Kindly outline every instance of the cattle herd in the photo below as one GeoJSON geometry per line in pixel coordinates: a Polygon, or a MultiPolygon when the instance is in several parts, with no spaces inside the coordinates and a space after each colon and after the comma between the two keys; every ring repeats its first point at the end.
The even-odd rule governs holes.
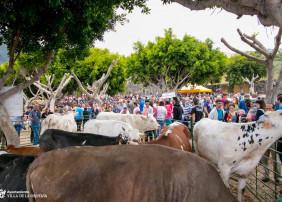
{"type": "Polygon", "coordinates": [[[76,126],[72,112],[58,119],[54,116],[48,116],[42,123],[42,131],[39,147],[25,147],[15,148],[12,144],[0,151],[0,201],[101,201],[105,202],[110,201],[177,201],[237,201],[229,190],[229,177],[233,172],[239,176],[238,187],[238,200],[243,201],[242,194],[249,176],[260,160],[264,152],[278,139],[282,136],[282,110],[266,114],[266,119],[249,123],[225,123],[204,118],[195,125],[194,134],[196,154],[192,153],[191,143],[192,139],[189,129],[183,124],[176,122],[164,127],[157,139],[147,142],[142,141],[145,132],[158,129],[159,125],[152,116],[100,113],[96,120],[88,121],[84,127],[84,133],[76,133],[76,126]],[[220,175],[216,168],[220,169],[220,175]]]}

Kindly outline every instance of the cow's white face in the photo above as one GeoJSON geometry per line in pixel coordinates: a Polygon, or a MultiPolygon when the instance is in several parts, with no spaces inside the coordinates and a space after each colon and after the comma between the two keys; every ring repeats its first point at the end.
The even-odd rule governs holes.
{"type": "Polygon", "coordinates": [[[146,130],[144,131],[157,130],[160,126],[156,120],[153,116],[154,115],[149,115],[147,116],[141,116],[141,117],[144,122],[144,127],[146,130]]]}
{"type": "Polygon", "coordinates": [[[282,131],[282,110],[278,110],[280,111],[266,112],[265,115],[266,119],[262,121],[266,126],[264,127],[268,127],[270,128],[275,127],[275,129],[281,129],[282,131]]]}
{"type": "Polygon", "coordinates": [[[136,129],[129,129],[128,132],[130,135],[129,136],[129,140],[135,140],[133,139],[137,140],[140,140],[140,135],[139,137],[140,132],[136,129]]]}

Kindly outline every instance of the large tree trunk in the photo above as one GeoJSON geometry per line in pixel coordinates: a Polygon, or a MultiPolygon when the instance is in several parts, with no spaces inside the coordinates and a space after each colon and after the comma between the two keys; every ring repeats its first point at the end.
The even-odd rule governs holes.
{"type": "Polygon", "coordinates": [[[271,100],[275,101],[276,98],[279,92],[280,89],[281,91],[282,87],[282,67],[280,67],[280,70],[279,75],[275,83],[277,84],[273,87],[273,92],[271,100]]]}
{"type": "Polygon", "coordinates": [[[267,70],[267,78],[266,95],[266,101],[265,99],[266,104],[272,104],[274,103],[273,96],[274,91],[273,93],[274,74],[274,68],[273,61],[267,61],[267,66],[266,64],[267,70]]]}
{"type": "Polygon", "coordinates": [[[11,121],[10,121],[8,113],[5,108],[3,104],[0,101],[0,126],[6,137],[7,145],[12,144],[10,145],[15,145],[17,148],[20,144],[20,139],[11,121]],[[5,134],[10,134],[8,135],[5,134]]]}
{"type": "Polygon", "coordinates": [[[52,96],[50,102],[50,109],[53,113],[54,112],[55,106],[56,97],[52,96]]]}

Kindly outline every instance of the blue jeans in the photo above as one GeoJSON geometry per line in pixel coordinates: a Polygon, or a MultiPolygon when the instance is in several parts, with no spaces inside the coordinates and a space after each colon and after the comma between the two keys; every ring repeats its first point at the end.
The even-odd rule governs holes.
{"type": "Polygon", "coordinates": [[[14,126],[18,134],[18,136],[20,136],[21,128],[22,130],[22,125],[20,124],[15,124],[14,126]]]}
{"type": "Polygon", "coordinates": [[[33,132],[33,145],[38,145],[39,143],[39,139],[40,127],[40,123],[31,123],[31,125],[33,132]]]}
{"type": "Polygon", "coordinates": [[[157,130],[157,138],[161,132],[162,129],[164,128],[165,120],[157,120],[158,124],[159,122],[160,128],[161,129],[157,130]]]}

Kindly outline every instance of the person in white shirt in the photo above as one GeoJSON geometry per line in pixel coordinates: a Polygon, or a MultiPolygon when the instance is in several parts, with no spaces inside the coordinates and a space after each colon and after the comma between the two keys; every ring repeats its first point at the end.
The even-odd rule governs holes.
{"type": "Polygon", "coordinates": [[[130,114],[127,108],[128,107],[124,107],[122,111],[121,110],[120,114],[130,114]]]}
{"type": "Polygon", "coordinates": [[[160,126],[160,130],[157,131],[157,137],[158,137],[160,133],[163,128],[165,123],[165,119],[167,115],[167,111],[165,107],[164,106],[164,101],[160,101],[159,106],[157,108],[157,122],[158,122],[160,126]]]}

